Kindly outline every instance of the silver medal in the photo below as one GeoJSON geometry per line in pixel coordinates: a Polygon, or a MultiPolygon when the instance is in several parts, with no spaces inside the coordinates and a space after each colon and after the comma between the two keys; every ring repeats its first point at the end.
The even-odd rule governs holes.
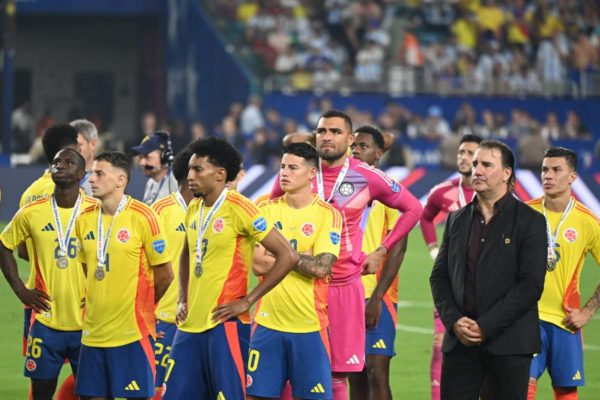
{"type": "Polygon", "coordinates": [[[105,273],[104,269],[100,268],[97,268],[95,272],[95,278],[99,281],[103,280],[105,276],[105,273]]]}
{"type": "Polygon", "coordinates": [[[57,258],[56,263],[57,267],[61,269],[66,269],[68,266],[69,261],[68,261],[67,257],[63,256],[61,256],[57,258]]]}
{"type": "Polygon", "coordinates": [[[196,277],[200,277],[201,276],[203,272],[202,263],[196,263],[194,270],[194,275],[195,273],[196,277]]]}
{"type": "Polygon", "coordinates": [[[552,271],[556,269],[556,268],[557,263],[556,260],[548,260],[547,263],[547,271],[552,271]]]}

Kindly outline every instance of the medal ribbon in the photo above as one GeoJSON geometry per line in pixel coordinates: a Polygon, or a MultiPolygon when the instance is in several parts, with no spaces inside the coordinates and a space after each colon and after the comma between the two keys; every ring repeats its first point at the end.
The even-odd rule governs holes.
{"type": "Polygon", "coordinates": [[[201,265],[202,261],[202,245],[203,237],[208,227],[210,221],[223,204],[228,191],[225,187],[221,193],[214,204],[212,208],[208,214],[204,223],[202,223],[204,211],[204,200],[202,201],[200,209],[198,228],[198,235],[196,244],[195,249],[195,258],[196,266],[201,265]]]}
{"type": "Polygon", "coordinates": [[[55,223],[57,232],[57,237],[59,248],[59,256],[63,257],[67,255],[67,242],[68,242],[76,219],[79,213],[79,210],[83,199],[80,192],[69,220],[66,232],[65,232],[63,236],[63,231],[61,221],[58,210],[58,207],[54,195],[51,196],[51,204],[55,223]]]}
{"type": "MultiPolygon", "coordinates": [[[[467,204],[466,199],[462,185],[462,175],[459,180],[458,186],[459,206],[462,208],[466,206],[467,204]]],[[[475,192],[474,192],[472,197],[471,200],[472,201],[475,196],[475,192]]]]}
{"type": "Polygon", "coordinates": [[[548,251],[547,258],[548,262],[554,261],[554,253],[556,245],[559,232],[562,225],[566,219],[568,215],[574,206],[575,202],[572,196],[565,210],[562,215],[558,225],[553,236],[552,234],[550,225],[546,214],[545,201],[542,201],[542,208],[543,214],[546,220],[546,229],[548,244],[548,251]]]}
{"type": "Polygon", "coordinates": [[[101,269],[105,266],[107,249],[108,244],[113,225],[118,216],[123,210],[130,196],[124,195],[119,203],[118,207],[115,213],[105,237],[104,234],[102,219],[102,208],[100,208],[98,215],[98,220],[97,227],[98,231],[97,240],[98,245],[97,252],[97,258],[98,264],[97,269],[101,269]]]}
{"type": "Polygon", "coordinates": [[[181,191],[176,191],[175,194],[177,200],[182,208],[183,208],[184,212],[187,212],[187,205],[183,197],[180,192],[181,191]]]}
{"type": "Polygon", "coordinates": [[[349,167],[349,157],[346,157],[343,167],[339,173],[337,177],[329,197],[326,201],[325,199],[324,186],[322,171],[321,159],[319,159],[319,167],[317,173],[317,178],[318,194],[321,199],[329,203],[338,189],[345,177],[348,171],[349,167]]]}

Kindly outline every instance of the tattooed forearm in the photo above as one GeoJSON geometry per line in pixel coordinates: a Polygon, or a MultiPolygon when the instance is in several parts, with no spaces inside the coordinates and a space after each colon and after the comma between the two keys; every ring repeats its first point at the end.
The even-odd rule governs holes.
{"type": "Polygon", "coordinates": [[[591,298],[589,299],[584,308],[588,309],[592,314],[595,313],[600,306],[600,283],[596,288],[591,298]]]}
{"type": "Polygon", "coordinates": [[[307,277],[324,278],[331,272],[331,268],[333,264],[337,259],[337,257],[329,253],[322,253],[316,256],[300,254],[300,259],[294,268],[295,271],[307,277]]]}

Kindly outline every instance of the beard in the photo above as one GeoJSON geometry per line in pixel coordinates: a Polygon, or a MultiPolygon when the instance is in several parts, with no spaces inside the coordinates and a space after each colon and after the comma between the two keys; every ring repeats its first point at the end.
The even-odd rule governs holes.
{"type": "Polygon", "coordinates": [[[201,192],[193,192],[193,197],[196,198],[200,198],[204,196],[205,195],[201,192]]]}
{"type": "Polygon", "coordinates": [[[333,151],[330,151],[326,153],[322,151],[318,152],[320,158],[326,161],[334,161],[339,159],[346,154],[346,150],[345,149],[337,152],[333,151]]]}
{"type": "Polygon", "coordinates": [[[470,169],[464,172],[459,171],[459,173],[465,177],[467,177],[467,178],[472,176],[472,170],[470,169]]]}

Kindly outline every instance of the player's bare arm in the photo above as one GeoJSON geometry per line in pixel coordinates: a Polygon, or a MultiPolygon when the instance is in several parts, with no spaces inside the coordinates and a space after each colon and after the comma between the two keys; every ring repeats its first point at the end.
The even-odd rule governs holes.
{"type": "Polygon", "coordinates": [[[22,303],[30,306],[37,312],[46,311],[50,311],[50,298],[47,294],[36,289],[28,289],[21,280],[18,274],[18,269],[16,261],[11,250],[5,247],[3,243],[0,240],[0,267],[5,278],[14,292],[22,303]]]}
{"type": "Polygon", "coordinates": [[[252,270],[253,268],[253,273],[257,276],[263,276],[272,268],[275,261],[274,256],[270,253],[261,245],[257,244],[254,252],[252,270]]]}
{"type": "Polygon", "coordinates": [[[368,274],[375,274],[383,262],[388,253],[387,247],[381,245],[372,252],[366,256],[366,259],[363,268],[363,275],[368,274]]]}
{"type": "Polygon", "coordinates": [[[404,258],[407,248],[408,237],[405,237],[398,242],[392,249],[382,268],[380,278],[371,296],[367,302],[365,310],[366,322],[366,327],[368,328],[378,326],[381,315],[381,300],[393,282],[397,275],[404,258]]]}
{"type": "Polygon", "coordinates": [[[167,262],[156,266],[152,266],[154,275],[155,302],[155,305],[159,301],[167,290],[174,278],[171,262],[167,262]]]}
{"type": "Polygon", "coordinates": [[[299,261],[294,268],[295,271],[307,277],[321,278],[320,279],[327,277],[331,273],[331,269],[337,258],[336,256],[330,253],[322,253],[316,256],[304,254],[299,254],[300,258],[299,261]]]}
{"type": "Polygon", "coordinates": [[[583,308],[579,309],[566,307],[567,317],[563,321],[567,328],[575,331],[580,329],[584,327],[595,313],[600,307],[600,283],[596,288],[593,294],[587,302],[583,308]]]}
{"type": "Polygon", "coordinates": [[[18,257],[26,261],[29,261],[29,255],[27,251],[27,248],[25,243],[22,243],[18,245],[17,250],[18,257]]]}
{"type": "Polygon", "coordinates": [[[183,322],[187,319],[187,301],[188,295],[187,295],[189,279],[189,249],[187,241],[185,241],[182,250],[180,257],[179,282],[179,294],[178,305],[176,315],[176,322],[179,324],[183,322]]]}
{"type": "MultiPolygon", "coordinates": [[[[285,238],[276,229],[272,229],[261,242],[265,249],[274,255],[275,259],[275,263],[269,272],[264,275],[263,279],[248,295],[241,299],[227,304],[222,304],[214,309],[212,317],[213,321],[226,321],[248,310],[251,306],[280,282],[293,268],[298,263],[299,257],[285,238]]],[[[182,265],[180,269],[185,269],[182,265]]]]}

